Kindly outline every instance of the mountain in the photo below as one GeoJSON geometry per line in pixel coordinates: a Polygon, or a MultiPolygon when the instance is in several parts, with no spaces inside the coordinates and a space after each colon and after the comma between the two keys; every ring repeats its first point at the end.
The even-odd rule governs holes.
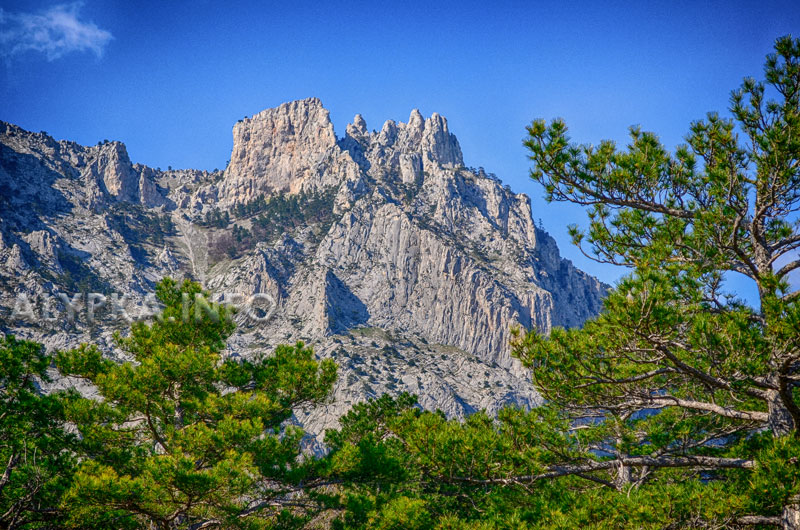
{"type": "Polygon", "coordinates": [[[549,331],[553,326],[578,326],[599,312],[606,286],[560,257],[555,241],[533,222],[529,197],[514,193],[495,177],[464,166],[460,147],[443,117],[412,112],[407,123],[385,122],[380,131],[370,132],[359,114],[340,139],[335,135],[329,112],[314,97],[265,110],[234,125],[232,157],[225,171],[163,170],[132,163],[122,142],[84,146],[0,122],[0,329],[59,349],[85,341],[96,342],[110,357],[122,359],[111,338],[112,331],[127,328],[120,307],[132,315],[144,310],[155,282],[165,275],[195,278],[224,299],[259,301],[237,315],[239,327],[229,342],[229,355],[249,356],[270,351],[276,344],[305,340],[322,356],[336,358],[341,374],[331,404],[298,414],[297,421],[317,435],[357,401],[386,392],[410,391],[419,395],[421,405],[457,417],[482,408],[494,411],[506,403],[533,407],[540,399],[519,363],[510,356],[508,343],[513,326],[549,331]],[[87,299],[88,291],[104,295],[87,299]]]}

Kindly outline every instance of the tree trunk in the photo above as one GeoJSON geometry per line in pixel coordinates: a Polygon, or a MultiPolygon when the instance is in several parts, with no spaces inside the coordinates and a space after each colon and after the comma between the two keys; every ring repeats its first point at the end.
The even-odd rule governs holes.
{"type": "Polygon", "coordinates": [[[618,467],[614,482],[617,490],[621,492],[624,491],[631,484],[632,480],[631,471],[630,467],[620,463],[619,467],[618,467]]]}
{"type": "Polygon", "coordinates": [[[7,464],[3,473],[0,477],[0,494],[2,491],[10,479],[11,474],[16,464],[18,458],[16,454],[12,452],[10,456],[7,464]]]}
{"type": "Polygon", "coordinates": [[[768,426],[773,435],[777,437],[789,435],[794,433],[796,428],[793,418],[789,410],[784,403],[778,391],[770,389],[767,393],[769,418],[768,421],[768,426]]]}
{"type": "Polygon", "coordinates": [[[800,530],[800,495],[795,495],[790,501],[788,505],[784,507],[781,522],[781,528],[784,530],[800,530]]]}

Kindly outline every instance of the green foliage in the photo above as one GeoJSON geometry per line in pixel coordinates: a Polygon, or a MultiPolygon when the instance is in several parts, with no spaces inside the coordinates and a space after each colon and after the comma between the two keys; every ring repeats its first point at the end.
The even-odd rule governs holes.
{"type": "Polygon", "coordinates": [[[345,514],[335,522],[334,528],[521,528],[523,522],[541,517],[543,507],[563,499],[547,484],[538,497],[532,497],[530,490],[514,478],[519,473],[536,473],[542,470],[547,457],[543,447],[564,445],[564,436],[540,428],[545,423],[539,412],[552,414],[552,409],[542,409],[529,413],[514,409],[504,409],[496,422],[482,412],[463,420],[447,420],[440,412],[423,412],[417,407],[413,396],[402,394],[395,399],[386,395],[357,405],[340,420],[341,428],[326,432],[326,442],[330,447],[327,473],[343,481],[340,502],[345,514]]]}
{"type": "MultiPolygon", "coordinates": [[[[211,259],[217,261],[225,257],[232,259],[238,257],[247,249],[251,248],[258,242],[272,243],[284,235],[298,229],[313,225],[317,225],[317,235],[324,233],[334,220],[333,205],[335,188],[321,193],[311,193],[303,192],[292,195],[276,195],[266,199],[263,195],[248,203],[241,203],[235,206],[233,210],[238,219],[250,219],[250,229],[234,224],[232,231],[215,235],[210,251],[211,259]]],[[[227,228],[230,222],[230,214],[215,209],[207,212],[205,225],[220,228],[227,228]]]]}
{"type": "Polygon", "coordinates": [[[325,441],[331,445],[328,474],[343,480],[338,501],[343,514],[333,524],[334,529],[399,528],[549,529],[553,528],[650,529],[696,527],[726,528],[735,526],[747,513],[774,516],[798,491],[797,441],[787,437],[775,439],[770,435],[756,436],[725,446],[720,453],[730,456],[754,455],[758,465],[751,471],[740,469],[725,470],[665,468],[638,485],[628,483],[621,492],[612,484],[604,484],[600,473],[572,473],[568,467],[589,461],[608,462],[610,457],[600,458],[587,447],[594,441],[606,441],[609,433],[602,424],[599,429],[571,429],[563,414],[548,405],[529,412],[505,408],[495,421],[481,413],[464,420],[446,420],[440,413],[420,411],[406,393],[395,399],[386,396],[357,405],[341,420],[341,429],[328,431],[325,441]]]}
{"type": "Polygon", "coordinates": [[[430,528],[432,523],[431,516],[426,507],[425,501],[418,499],[411,499],[407,497],[400,496],[389,501],[382,508],[380,514],[376,514],[370,525],[377,530],[421,530],[430,528]]]}
{"type": "Polygon", "coordinates": [[[163,245],[165,238],[175,233],[175,227],[168,213],[160,214],[154,213],[137,204],[121,203],[108,210],[107,220],[109,227],[118,232],[126,241],[140,252],[142,244],[147,243],[155,245],[163,245]]]}
{"type": "Polygon", "coordinates": [[[778,513],[778,508],[789,504],[791,500],[800,494],[800,440],[792,437],[785,437],[775,440],[761,436],[748,441],[748,449],[756,451],[758,465],[754,471],[746,477],[746,483],[739,485],[741,491],[746,492],[746,507],[751,511],[757,513],[769,512],[778,513]]]}
{"type": "Polygon", "coordinates": [[[49,381],[47,370],[52,362],[40,344],[7,336],[0,339],[0,528],[38,528],[57,524],[62,521],[62,514],[55,509],[64,490],[68,487],[70,474],[74,466],[74,460],[69,450],[75,443],[75,438],[64,430],[64,403],[68,396],[62,394],[40,395],[37,391],[37,382],[49,381]]]}
{"type": "Polygon", "coordinates": [[[50,279],[64,288],[69,293],[77,293],[102,292],[107,291],[109,287],[107,282],[87,265],[82,257],[71,252],[62,251],[58,251],[57,258],[62,270],[62,274],[54,274],[50,269],[42,268],[39,271],[44,278],[50,279]]]}
{"type": "Polygon", "coordinates": [[[230,222],[230,215],[228,211],[222,211],[217,208],[213,208],[207,212],[205,218],[198,223],[202,226],[220,228],[227,228],[230,222]]]}
{"type": "Polygon", "coordinates": [[[68,409],[68,417],[78,426],[87,458],[80,465],[63,501],[73,525],[178,528],[210,521],[216,526],[258,528],[269,526],[279,514],[282,500],[313,472],[313,466],[297,462],[302,430],[281,426],[295,407],[316,403],[327,397],[337,373],[332,361],[316,362],[312,351],[301,344],[279,347],[273,356],[251,361],[224,359],[220,353],[234,327],[227,308],[213,304],[202,308],[201,288],[189,280],[180,285],[168,278],[158,284],[156,294],[165,309],[153,323],[133,323],[129,337],[117,337],[118,344],[132,361],[120,364],[104,359],[96,348],[87,345],[58,355],[57,366],[65,373],[86,379],[95,385],[102,399],[76,401],[68,409]]]}

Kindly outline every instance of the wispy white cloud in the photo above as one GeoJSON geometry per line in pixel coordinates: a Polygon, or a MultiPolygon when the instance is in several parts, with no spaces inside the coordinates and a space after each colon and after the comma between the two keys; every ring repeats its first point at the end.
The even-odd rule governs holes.
{"type": "Polygon", "coordinates": [[[79,20],[79,12],[84,2],[74,2],[72,3],[55,5],[45,10],[34,13],[11,13],[0,8],[0,53],[7,58],[27,52],[38,52],[44,54],[49,62],[72,52],[92,52],[98,57],[102,56],[105,47],[113,37],[110,32],[99,28],[92,21],[79,20]]]}

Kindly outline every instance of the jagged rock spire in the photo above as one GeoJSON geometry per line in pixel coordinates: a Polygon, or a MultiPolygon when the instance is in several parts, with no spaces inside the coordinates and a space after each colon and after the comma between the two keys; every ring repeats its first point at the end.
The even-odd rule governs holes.
{"type": "Polygon", "coordinates": [[[370,133],[363,117],[358,113],[346,128],[344,139],[338,143],[328,111],[316,97],[283,104],[275,108],[265,110],[236,124],[233,130],[233,149],[230,162],[220,189],[220,202],[225,205],[251,201],[262,194],[295,193],[305,189],[319,189],[339,183],[330,176],[334,173],[354,178],[359,170],[366,170],[373,165],[394,167],[402,173],[404,181],[415,181],[426,166],[457,167],[464,164],[457,138],[449,132],[446,119],[435,113],[425,120],[418,109],[412,110],[407,124],[390,120],[386,121],[378,133],[370,133]]]}

